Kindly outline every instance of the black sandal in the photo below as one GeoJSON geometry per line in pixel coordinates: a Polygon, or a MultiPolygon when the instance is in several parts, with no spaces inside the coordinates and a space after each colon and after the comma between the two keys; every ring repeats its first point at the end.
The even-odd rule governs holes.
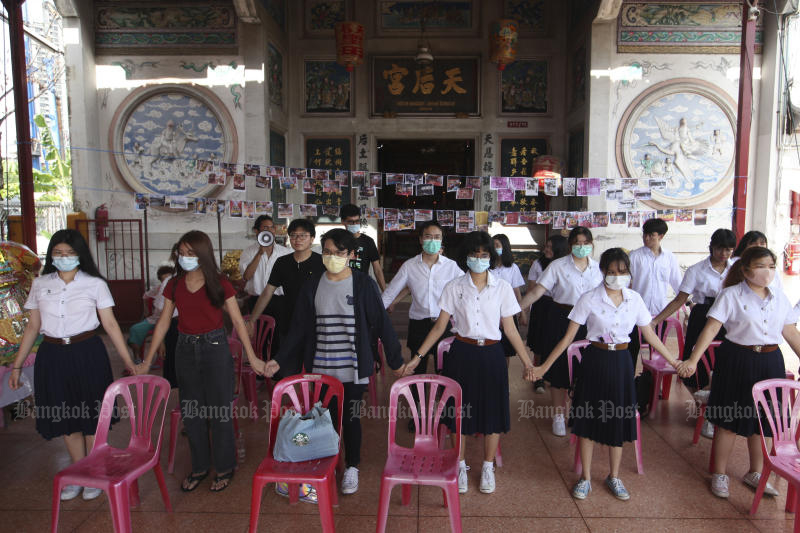
{"type": "Polygon", "coordinates": [[[215,476],[214,480],[210,489],[213,492],[220,492],[226,489],[230,485],[230,481],[234,475],[234,470],[229,471],[229,472],[215,476]],[[216,485],[221,482],[225,482],[221,485],[216,485]],[[218,489],[213,487],[218,486],[218,489]]]}
{"type": "Polygon", "coordinates": [[[191,492],[195,490],[204,479],[208,476],[209,472],[207,471],[203,473],[196,473],[192,472],[186,477],[181,485],[181,490],[184,492],[191,492]]]}

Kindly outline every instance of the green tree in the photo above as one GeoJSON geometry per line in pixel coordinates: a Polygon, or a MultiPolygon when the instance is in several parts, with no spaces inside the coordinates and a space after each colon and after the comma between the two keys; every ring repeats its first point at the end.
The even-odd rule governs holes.
{"type": "MultiPolygon", "coordinates": [[[[39,139],[44,157],[46,170],[33,169],[34,191],[44,193],[39,199],[43,201],[55,201],[68,202],[72,200],[71,158],[69,148],[65,149],[64,157],[62,157],[55,142],[51,131],[43,115],[35,115],[34,122],[39,129],[39,139]]],[[[14,160],[3,159],[3,172],[7,182],[2,194],[10,199],[17,198],[20,194],[18,161],[14,160]]]]}

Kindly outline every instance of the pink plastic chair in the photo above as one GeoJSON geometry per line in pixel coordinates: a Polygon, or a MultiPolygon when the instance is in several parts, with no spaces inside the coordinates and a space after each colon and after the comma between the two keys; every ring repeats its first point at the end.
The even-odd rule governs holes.
{"type": "MultiPolygon", "coordinates": [[[[581,340],[572,343],[567,349],[568,365],[568,374],[570,383],[572,383],[573,372],[572,367],[572,359],[576,358],[579,363],[582,359],[581,349],[589,345],[591,341],[585,340],[581,340]]],[[[637,410],[636,415],[637,439],[634,443],[636,461],[638,474],[643,474],[643,466],[641,446],[641,425],[639,412],[637,410]]],[[[575,445],[574,468],[575,473],[580,475],[582,471],[582,466],[580,456],[580,450],[577,436],[570,434],[570,444],[575,445]]]]}
{"type": "MultiPolygon", "coordinates": [[[[750,512],[751,516],[756,513],[766,484],[772,471],[789,482],[789,489],[787,493],[786,511],[791,513],[795,510],[800,487],[800,472],[798,468],[800,457],[796,441],[800,419],[800,404],[796,400],[798,391],[800,391],[800,383],[784,379],[771,379],[756,383],[752,389],[753,399],[758,410],[764,412],[773,435],[772,450],[768,452],[763,434],[763,420],[759,417],[759,424],[762,435],[762,449],[765,459],[760,482],[755,494],[750,512]]],[[[800,533],[800,521],[796,516],[794,527],[795,533],[800,533]]]]}
{"type": "Polygon", "coordinates": [[[455,340],[455,336],[451,336],[441,340],[438,345],[437,349],[436,370],[439,372],[441,372],[443,368],[443,359],[445,354],[448,353],[454,340],[455,340]]]}
{"type": "MultiPolygon", "coordinates": [[[[267,345],[266,355],[264,360],[269,361],[271,358],[271,346],[274,338],[275,320],[271,316],[262,314],[255,321],[255,332],[254,336],[251,340],[256,356],[261,358],[264,353],[264,346],[267,345]]],[[[249,365],[242,365],[241,377],[245,396],[249,403],[252,420],[257,420],[258,416],[258,406],[256,374],[249,365]]],[[[272,379],[265,379],[267,390],[271,391],[273,384],[272,379]]],[[[234,328],[232,335],[235,339],[242,341],[238,338],[238,334],[234,328]]],[[[249,319],[251,315],[246,315],[245,318],[249,319]]]]}
{"type": "MultiPolygon", "coordinates": [[[[229,348],[234,362],[235,381],[234,385],[233,416],[234,430],[237,437],[241,435],[238,424],[238,417],[236,408],[240,389],[239,385],[242,366],[243,347],[240,341],[233,337],[228,337],[229,348]]],[[[181,415],[181,410],[180,405],[170,410],[170,435],[168,457],[168,466],[167,470],[170,474],[174,473],[175,460],[178,432],[180,427],[181,415]]]]}
{"type": "Polygon", "coordinates": [[[451,531],[458,533],[462,531],[458,485],[458,460],[461,438],[461,416],[462,400],[461,389],[457,382],[443,376],[426,374],[406,377],[396,381],[391,388],[389,408],[388,457],[382,474],[376,532],[383,533],[386,529],[392,487],[402,484],[402,504],[407,506],[411,498],[411,485],[426,485],[440,487],[443,492],[445,505],[449,511],[451,531]],[[398,406],[398,401],[401,396],[405,399],[413,416],[416,429],[413,449],[398,445],[395,440],[398,406]],[[437,445],[437,433],[446,404],[452,397],[454,406],[457,441],[454,448],[443,450],[437,445]],[[419,412],[412,396],[412,387],[416,388],[419,399],[419,412]]]}
{"type": "MultiPolygon", "coordinates": [[[[705,353],[701,357],[700,361],[704,366],[708,376],[711,376],[715,362],[715,350],[721,343],[721,341],[713,341],[705,353]]],[[[705,418],[705,412],[707,404],[706,402],[701,402],[699,406],[699,415],[696,422],[692,443],[697,445],[705,418]]],[[[699,387],[699,380],[698,382],[698,389],[699,387]]]]}
{"type": "Polygon", "coordinates": [[[141,375],[118,379],[106,389],[100,413],[94,445],[89,455],[57,473],[53,481],[52,519],[51,528],[52,533],[57,533],[61,491],[67,484],[103,489],[108,496],[115,533],[129,533],[131,529],[130,507],[139,505],[138,478],[150,469],[154,471],[167,512],[173,512],[159,460],[167,400],[170,392],[170,383],[162,377],[150,375],[141,375]],[[122,396],[131,426],[131,435],[127,448],[121,449],[110,446],[107,441],[112,415],[116,407],[117,396],[122,396]],[[158,425],[157,436],[153,442],[153,428],[158,425]],[[132,398],[132,388],[135,394],[132,398]]]}
{"type": "Polygon", "coordinates": [[[338,504],[335,470],[341,451],[335,456],[304,462],[281,462],[273,460],[273,453],[279,421],[283,411],[281,406],[284,397],[288,397],[294,410],[304,414],[308,412],[316,402],[321,401],[324,407],[328,407],[333,397],[336,396],[337,415],[335,422],[340,433],[343,413],[343,384],[333,377],[317,374],[307,374],[286,377],[275,385],[272,395],[268,452],[254,473],[251,500],[250,523],[249,532],[256,533],[263,490],[266,484],[272,482],[284,482],[289,484],[290,503],[297,503],[299,496],[299,484],[306,483],[313,485],[316,490],[323,532],[335,532],[334,519],[332,506],[338,504]],[[328,387],[323,398],[321,394],[323,386],[328,387]]]}
{"type": "MultiPolygon", "coordinates": [[[[678,372],[670,365],[658,354],[654,357],[654,351],[650,345],[642,342],[641,329],[639,333],[640,344],[642,349],[648,349],[649,357],[646,361],[643,357],[642,362],[643,367],[651,371],[654,375],[654,391],[658,391],[658,384],[660,384],[661,390],[661,397],[668,401],[672,382],[672,376],[678,372]]],[[[674,329],[676,334],[679,350],[679,354],[683,354],[685,339],[682,326],[680,321],[674,317],[670,317],[663,322],[662,331],[660,336],[665,342],[669,335],[670,329],[674,329]]],[[[651,402],[651,414],[655,408],[655,404],[651,402]]]]}

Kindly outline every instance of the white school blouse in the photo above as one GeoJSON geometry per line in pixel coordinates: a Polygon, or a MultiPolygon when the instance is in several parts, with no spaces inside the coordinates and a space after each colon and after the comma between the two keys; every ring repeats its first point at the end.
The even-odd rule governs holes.
{"type": "Polygon", "coordinates": [[[453,323],[452,331],[464,337],[475,339],[501,340],[500,324],[501,318],[513,316],[521,311],[512,288],[506,281],[499,278],[489,271],[487,284],[482,291],[478,292],[469,273],[455,279],[448,283],[443,290],[439,303],[440,309],[453,317],[453,323]]]}
{"type": "Polygon", "coordinates": [[[722,273],[717,272],[712,266],[710,257],[708,257],[693,265],[688,268],[680,285],[679,291],[692,295],[692,299],[695,304],[701,304],[705,303],[706,298],[716,298],[720,292],[723,283],[734,261],[728,260],[726,267],[722,273]]]}
{"type": "Polygon", "coordinates": [[[571,321],[587,326],[587,340],[612,344],[621,344],[630,342],[629,335],[634,325],[643,326],[650,324],[652,317],[642,298],[636,291],[626,288],[621,289],[623,300],[618,307],[614,305],[607,293],[604,285],[600,285],[580,297],[568,317],[571,321]]]}
{"type": "Polygon", "coordinates": [[[440,254],[436,262],[429,267],[423,260],[421,253],[403,263],[382,295],[383,306],[388,308],[404,287],[408,287],[411,293],[412,301],[409,311],[409,318],[413,320],[420,320],[438,317],[440,313],[439,300],[446,284],[452,280],[464,274],[456,262],[440,254]]]}
{"type": "Polygon", "coordinates": [[[781,344],[783,342],[782,329],[787,324],[797,323],[797,315],[783,292],[767,288],[769,294],[763,300],[750,288],[745,280],[736,285],[723,289],[706,315],[722,323],[726,331],[726,338],[732,342],[743,345],[781,344]]]}
{"type": "Polygon", "coordinates": [[[505,280],[511,285],[512,289],[524,286],[525,282],[518,265],[512,263],[510,267],[502,266],[492,269],[491,272],[500,278],[505,280]]]}
{"type": "Polygon", "coordinates": [[[673,254],[662,247],[661,252],[657,257],[647,246],[643,246],[630,253],[630,271],[632,278],[631,288],[641,296],[651,314],[656,315],[667,305],[667,285],[671,286],[677,295],[681,282],[681,273],[677,260],[673,254]]]}
{"type": "Polygon", "coordinates": [[[96,310],[114,306],[114,301],[107,284],[103,279],[92,276],[78,270],[73,281],[67,284],[54,272],[34,279],[28,298],[24,305],[25,309],[39,309],[41,317],[41,333],[53,337],[70,337],[96,329],[100,324],[96,310]]]}
{"type": "MultiPolygon", "coordinates": [[[[543,271],[542,265],[538,259],[534,260],[529,271],[528,276],[528,280],[536,282],[540,278],[543,271]]],[[[552,296],[549,290],[544,293],[544,296],[552,297],[552,296]]]]}
{"type": "MultiPolygon", "coordinates": [[[[252,278],[245,283],[245,291],[252,296],[260,296],[267,284],[273,267],[276,261],[279,257],[293,253],[293,249],[274,243],[271,255],[262,254],[255,272],[252,278]]],[[[255,243],[242,251],[239,262],[239,269],[242,276],[250,263],[260,251],[260,245],[255,243]]],[[[273,295],[278,296],[284,295],[282,287],[278,287],[273,295]]]]}
{"type": "Polygon", "coordinates": [[[550,263],[536,282],[541,285],[551,293],[554,301],[559,304],[570,305],[575,305],[580,296],[601,284],[604,279],[599,267],[598,261],[588,257],[589,264],[582,273],[575,264],[571,253],[550,263]]]}

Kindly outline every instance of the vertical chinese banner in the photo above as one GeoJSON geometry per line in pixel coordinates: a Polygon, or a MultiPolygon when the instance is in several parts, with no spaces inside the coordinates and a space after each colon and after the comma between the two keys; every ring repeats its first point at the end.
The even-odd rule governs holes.
{"type": "Polygon", "coordinates": [[[314,190],[305,193],[305,204],[316,204],[318,208],[318,214],[333,217],[338,216],[338,209],[343,203],[348,203],[350,198],[349,175],[346,180],[338,179],[336,171],[347,171],[351,170],[352,152],[352,139],[348,137],[321,137],[313,138],[307,137],[305,141],[306,159],[306,166],[309,170],[307,179],[311,181],[309,189],[298,183],[298,187],[305,191],[314,190]],[[332,215],[335,207],[337,214],[332,215]]]}
{"type": "MultiPolygon", "coordinates": [[[[500,176],[514,178],[532,177],[532,169],[533,161],[537,156],[549,154],[548,142],[546,138],[518,138],[511,137],[500,139],[500,176]]],[[[498,190],[499,211],[523,212],[536,210],[536,197],[525,195],[524,184],[521,189],[511,189],[514,197],[504,196],[498,190]]]]}

